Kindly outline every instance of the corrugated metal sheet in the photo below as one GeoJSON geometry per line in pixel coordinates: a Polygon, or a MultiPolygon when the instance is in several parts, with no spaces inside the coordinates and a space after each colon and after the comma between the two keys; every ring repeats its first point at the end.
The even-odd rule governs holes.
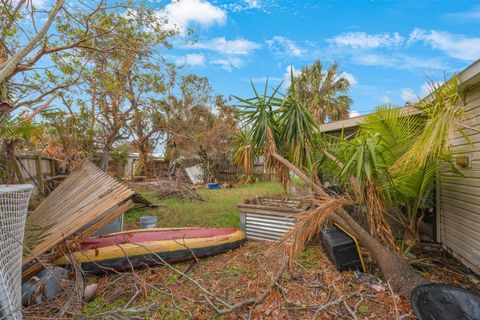
{"type": "Polygon", "coordinates": [[[467,91],[466,100],[466,108],[469,114],[466,121],[469,126],[476,130],[465,130],[465,134],[469,137],[473,145],[468,142],[461,134],[457,133],[453,142],[454,156],[469,156],[471,160],[471,167],[459,169],[465,177],[460,177],[454,174],[449,166],[441,166],[439,170],[439,186],[437,190],[437,240],[442,243],[443,247],[467,266],[480,274],[480,147],[480,134],[476,131],[480,129],[480,122],[478,118],[480,114],[480,86],[467,91]]]}
{"type": "Polygon", "coordinates": [[[295,215],[302,211],[297,209],[287,208],[281,208],[270,206],[246,204],[239,205],[241,228],[245,233],[248,239],[254,240],[277,241],[295,224],[295,215]]]}
{"type": "Polygon", "coordinates": [[[274,215],[254,214],[250,213],[246,213],[246,223],[245,232],[247,236],[247,239],[262,240],[278,240],[294,225],[295,219],[281,216],[274,215]]]}

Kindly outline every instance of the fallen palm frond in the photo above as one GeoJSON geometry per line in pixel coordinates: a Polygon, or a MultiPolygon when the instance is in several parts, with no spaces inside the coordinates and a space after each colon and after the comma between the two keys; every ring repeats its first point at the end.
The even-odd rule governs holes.
{"type": "Polygon", "coordinates": [[[350,205],[354,204],[354,201],[344,198],[315,198],[310,201],[318,207],[311,210],[295,215],[299,218],[295,224],[270,251],[283,251],[291,259],[295,259],[300,253],[304,251],[309,241],[328,223],[330,216],[334,213],[336,209],[344,205],[350,205]]]}

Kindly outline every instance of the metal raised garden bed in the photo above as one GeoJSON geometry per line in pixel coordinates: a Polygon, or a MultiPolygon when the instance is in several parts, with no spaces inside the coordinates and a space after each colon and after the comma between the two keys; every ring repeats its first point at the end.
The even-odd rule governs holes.
{"type": "Polygon", "coordinates": [[[277,241],[294,225],[297,214],[306,210],[309,205],[294,199],[268,198],[256,198],[245,202],[237,206],[240,212],[240,223],[241,229],[245,232],[247,239],[256,240],[277,241]]]}

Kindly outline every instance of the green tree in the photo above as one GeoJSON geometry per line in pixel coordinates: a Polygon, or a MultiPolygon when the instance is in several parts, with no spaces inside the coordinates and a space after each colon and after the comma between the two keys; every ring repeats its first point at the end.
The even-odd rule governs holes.
{"type": "MultiPolygon", "coordinates": [[[[170,47],[168,39],[176,33],[164,27],[165,22],[159,22],[155,17],[155,12],[147,8],[139,8],[131,11],[105,15],[101,25],[96,26],[96,32],[102,35],[95,38],[95,46],[102,49],[97,51],[83,50],[71,61],[81,68],[83,82],[78,91],[89,92],[91,97],[89,104],[83,97],[77,102],[87,108],[90,103],[91,128],[90,132],[94,145],[101,150],[100,166],[104,171],[108,167],[111,148],[117,141],[129,139],[131,132],[127,125],[134,116],[135,110],[138,120],[142,108],[147,106],[146,99],[152,99],[152,95],[162,91],[166,85],[163,81],[162,74],[171,68],[162,57],[161,50],[170,47]],[[153,60],[159,61],[153,64],[153,60]]],[[[141,131],[136,130],[137,135],[141,131]]]]}
{"type": "Polygon", "coordinates": [[[317,122],[321,124],[327,121],[333,121],[345,119],[349,117],[349,110],[352,100],[347,94],[351,84],[340,72],[338,74],[339,64],[335,62],[325,70],[321,62],[318,60],[313,63],[302,68],[298,75],[294,76],[289,89],[289,93],[295,91],[298,101],[307,107],[307,108],[317,122]]]}

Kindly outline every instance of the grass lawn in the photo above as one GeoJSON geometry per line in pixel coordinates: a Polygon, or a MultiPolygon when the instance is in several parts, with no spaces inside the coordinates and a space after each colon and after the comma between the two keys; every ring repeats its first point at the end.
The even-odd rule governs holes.
{"type": "Polygon", "coordinates": [[[261,183],[240,185],[229,189],[197,189],[198,192],[206,201],[198,201],[184,200],[173,198],[163,200],[159,200],[149,191],[141,191],[139,192],[154,203],[160,203],[159,207],[151,209],[145,208],[133,208],[125,214],[125,219],[126,229],[133,229],[139,227],[139,217],[146,215],[158,215],[157,227],[182,227],[186,226],[205,227],[239,227],[239,215],[236,206],[244,200],[261,196],[282,194],[283,190],[281,184],[277,182],[259,182],[261,183]]]}

